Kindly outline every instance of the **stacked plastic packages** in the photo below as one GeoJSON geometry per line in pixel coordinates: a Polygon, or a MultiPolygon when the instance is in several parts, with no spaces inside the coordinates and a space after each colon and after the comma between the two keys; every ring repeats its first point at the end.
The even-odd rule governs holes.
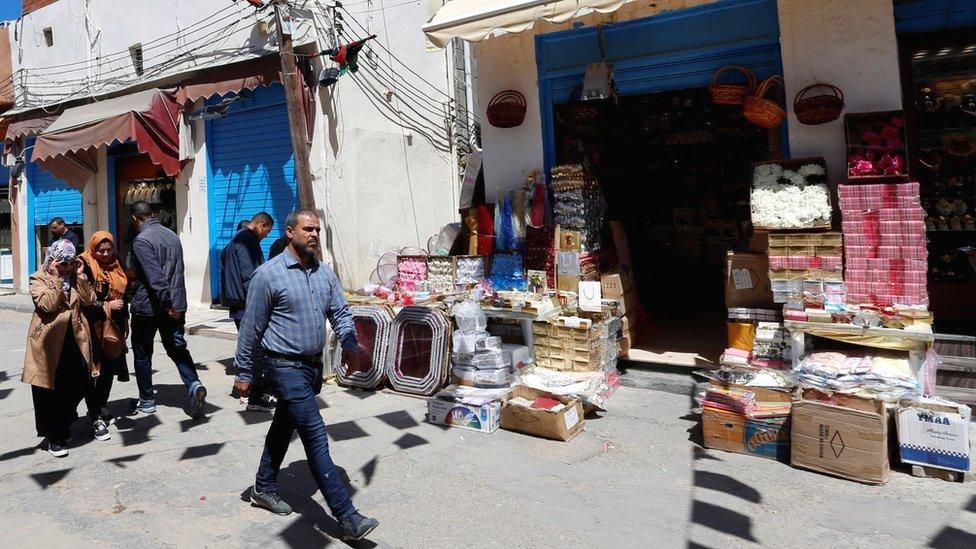
{"type": "Polygon", "coordinates": [[[581,165],[565,165],[552,168],[552,187],[554,198],[554,222],[562,228],[577,230],[581,233],[582,252],[599,251],[601,244],[600,232],[604,221],[605,205],[603,194],[598,181],[591,177],[581,165]]]}
{"type": "Polygon", "coordinates": [[[790,338],[780,322],[758,322],[756,330],[752,355],[750,364],[755,367],[785,369],[789,367],[792,357],[790,338]]]}
{"type": "Polygon", "coordinates": [[[927,250],[924,220],[925,213],[920,204],[918,182],[864,185],[839,185],[839,195],[842,214],[846,261],[845,277],[848,303],[928,308],[928,296],[926,286],[927,250]]]}
{"type": "Polygon", "coordinates": [[[453,306],[453,314],[458,327],[453,336],[453,357],[452,380],[454,384],[471,386],[481,388],[501,388],[511,386],[511,374],[508,361],[503,350],[501,338],[492,336],[486,331],[487,318],[476,302],[464,301],[453,306]]]}

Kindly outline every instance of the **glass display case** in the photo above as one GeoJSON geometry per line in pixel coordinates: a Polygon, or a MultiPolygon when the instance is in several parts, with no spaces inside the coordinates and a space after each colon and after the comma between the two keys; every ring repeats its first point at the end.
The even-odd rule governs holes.
{"type": "Polygon", "coordinates": [[[960,31],[911,36],[901,41],[901,61],[904,105],[908,116],[911,174],[920,184],[928,241],[929,288],[936,321],[961,321],[976,316],[976,211],[976,33],[960,31]]]}

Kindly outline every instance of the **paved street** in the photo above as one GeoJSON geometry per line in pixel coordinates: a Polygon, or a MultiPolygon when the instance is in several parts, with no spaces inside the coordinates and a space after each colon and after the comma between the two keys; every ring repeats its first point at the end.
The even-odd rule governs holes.
{"type": "MultiPolygon", "coordinates": [[[[320,400],[330,430],[333,457],[352,483],[356,505],[382,523],[365,547],[689,547],[792,546],[815,547],[976,547],[976,483],[951,483],[894,473],[886,486],[867,486],[795,469],[769,460],[700,449],[690,441],[695,423],[686,397],[622,387],[604,417],[587,421],[587,430],[571,443],[551,442],[502,431],[487,435],[425,424],[423,400],[381,393],[360,393],[327,386],[320,400]]],[[[124,417],[115,425],[110,442],[93,441],[84,422],[76,422],[70,457],[56,460],[40,448],[34,434],[30,389],[19,381],[28,315],[5,310],[0,315],[0,417],[0,508],[4,509],[0,540],[4,546],[113,547],[321,547],[336,544],[337,525],[328,515],[308,471],[300,443],[294,441],[281,476],[282,496],[299,512],[282,518],[244,504],[242,494],[251,484],[270,415],[245,411],[228,394],[233,341],[190,336],[188,340],[211,394],[208,416],[202,421],[191,421],[181,412],[182,389],[174,366],[159,352],[156,364],[162,406],[156,415],[124,417]]],[[[115,385],[110,406],[121,415],[136,392],[134,381],[115,385]]]]}

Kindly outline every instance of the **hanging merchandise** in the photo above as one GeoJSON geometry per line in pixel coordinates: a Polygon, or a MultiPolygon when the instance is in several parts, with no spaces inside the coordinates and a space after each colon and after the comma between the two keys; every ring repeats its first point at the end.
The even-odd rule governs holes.
{"type": "Polygon", "coordinates": [[[525,254],[524,265],[527,270],[542,271],[546,273],[548,288],[556,288],[555,273],[555,228],[551,226],[537,227],[529,226],[526,230],[525,254]]]}
{"type": "Polygon", "coordinates": [[[794,98],[793,111],[800,122],[807,125],[821,125],[838,119],[845,106],[843,93],[841,89],[831,84],[825,83],[817,83],[801,89],[794,98]],[[828,90],[828,92],[815,95],[808,95],[812,91],[821,88],[828,90]]]}
{"type": "Polygon", "coordinates": [[[583,251],[598,251],[601,247],[600,232],[604,221],[605,203],[599,183],[580,165],[565,165],[552,168],[552,184],[554,199],[554,222],[562,228],[568,228],[580,231],[583,251]]]}
{"type": "Polygon", "coordinates": [[[410,306],[402,309],[393,322],[392,346],[388,357],[386,372],[391,386],[394,390],[405,393],[428,396],[434,393],[443,386],[447,379],[449,359],[451,348],[451,322],[441,310],[410,306]]]}
{"type": "Polygon", "coordinates": [[[350,370],[342,360],[342,348],[334,334],[332,343],[333,353],[332,360],[339,383],[347,386],[368,389],[376,388],[385,380],[387,359],[389,350],[394,316],[391,308],[386,306],[362,305],[353,305],[350,309],[356,329],[359,346],[357,350],[358,358],[358,368],[354,371],[350,370]]]}
{"type": "Polygon", "coordinates": [[[486,115],[488,120],[491,125],[497,128],[511,128],[519,126],[523,123],[526,112],[526,101],[524,95],[517,91],[513,90],[505,90],[492,97],[486,110],[486,115]]]}
{"type": "Polygon", "coordinates": [[[743,107],[743,114],[749,121],[758,126],[769,129],[779,126],[785,119],[786,113],[782,106],[777,101],[767,98],[767,94],[778,87],[781,92],[785,89],[782,78],[778,76],[772,76],[761,83],[757,89],[755,94],[747,99],[743,107]]]}
{"type": "Polygon", "coordinates": [[[718,70],[714,75],[709,87],[709,89],[713,103],[727,105],[744,105],[749,97],[755,93],[756,87],[756,80],[752,71],[745,67],[739,66],[727,66],[718,70]],[[720,76],[731,71],[737,71],[746,77],[746,82],[723,83],[719,83],[720,76]]]}

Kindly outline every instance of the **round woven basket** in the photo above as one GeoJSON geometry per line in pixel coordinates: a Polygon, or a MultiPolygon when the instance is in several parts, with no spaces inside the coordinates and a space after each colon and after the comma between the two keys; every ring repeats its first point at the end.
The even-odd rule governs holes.
{"type": "Polygon", "coordinates": [[[524,96],[520,92],[513,90],[505,90],[497,94],[492,98],[486,111],[487,119],[492,126],[499,128],[510,128],[520,126],[524,120],[526,109],[526,101],[524,96]]]}
{"type": "Polygon", "coordinates": [[[733,105],[741,105],[745,104],[746,100],[755,93],[756,87],[756,79],[753,73],[748,68],[740,66],[727,66],[716,71],[709,86],[709,90],[712,98],[712,102],[716,104],[733,105]],[[746,76],[746,82],[730,83],[719,83],[718,81],[720,76],[730,71],[736,71],[746,76]]]}
{"type": "Polygon", "coordinates": [[[826,83],[817,83],[801,89],[794,98],[793,109],[798,120],[802,123],[808,125],[821,125],[838,119],[845,106],[843,91],[836,86],[826,83]],[[820,88],[824,89],[828,92],[814,95],[809,95],[811,91],[820,88]]]}
{"type": "Polygon", "coordinates": [[[786,113],[779,103],[766,97],[767,93],[775,87],[779,87],[781,91],[784,89],[783,82],[780,76],[773,76],[763,81],[759,86],[754,95],[748,98],[743,108],[743,114],[749,121],[758,126],[769,129],[779,126],[785,119],[786,113]]]}

